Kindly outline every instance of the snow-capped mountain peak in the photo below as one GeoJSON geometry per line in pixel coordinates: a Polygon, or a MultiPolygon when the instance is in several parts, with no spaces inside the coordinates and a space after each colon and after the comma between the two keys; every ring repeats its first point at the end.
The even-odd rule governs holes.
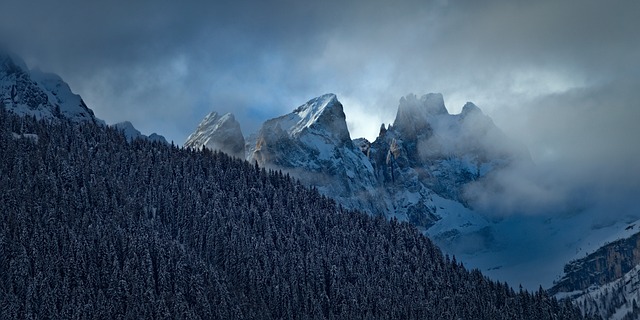
{"type": "Polygon", "coordinates": [[[211,112],[204,118],[198,126],[195,132],[188,137],[185,143],[185,147],[200,148],[205,147],[212,150],[219,150],[240,158],[245,158],[245,141],[239,124],[232,113],[228,113],[221,116],[216,112],[211,112]]]}
{"type": "Polygon", "coordinates": [[[279,129],[285,132],[291,137],[299,137],[309,130],[313,131],[315,135],[320,135],[339,144],[350,144],[351,140],[346,123],[346,117],[344,113],[342,104],[339,102],[335,94],[329,93],[312,99],[297,108],[291,113],[281,117],[273,119],[264,124],[268,128],[279,129]]]}
{"type": "MultiPolygon", "coordinates": [[[[485,249],[492,244],[491,222],[468,206],[463,191],[467,185],[480,181],[490,172],[508,165],[510,160],[492,151],[486,143],[503,144],[503,140],[493,122],[472,103],[465,107],[466,116],[448,114],[442,95],[437,93],[420,96],[410,95],[401,99],[395,124],[389,126],[381,125],[379,136],[372,142],[362,139],[351,140],[342,106],[334,94],[327,94],[311,99],[288,114],[266,121],[255,135],[250,135],[246,144],[247,160],[268,168],[285,171],[305,184],[336,200],[343,206],[391,218],[407,221],[421,228],[439,244],[463,252],[472,252],[485,249]]],[[[200,141],[198,146],[205,145],[205,141],[229,141],[231,136],[214,128],[220,117],[216,113],[207,116],[185,145],[192,146],[193,141],[200,141]]]]}
{"type": "Polygon", "coordinates": [[[335,149],[344,147],[355,150],[346,123],[346,119],[342,105],[334,94],[326,94],[307,101],[289,114],[266,121],[263,125],[256,139],[255,149],[251,157],[261,162],[270,160],[277,153],[284,163],[289,163],[285,166],[293,166],[289,159],[281,158],[283,152],[275,151],[291,144],[298,145],[297,149],[301,157],[305,158],[304,163],[315,162],[318,158],[324,160],[335,158],[335,149]]]}

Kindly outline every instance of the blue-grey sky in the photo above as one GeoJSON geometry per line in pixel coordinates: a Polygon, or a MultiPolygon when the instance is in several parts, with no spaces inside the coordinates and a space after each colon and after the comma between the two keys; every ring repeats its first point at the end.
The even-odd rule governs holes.
{"type": "Polygon", "coordinates": [[[549,190],[557,192],[558,185],[575,193],[580,187],[601,184],[608,199],[628,199],[640,189],[640,125],[640,40],[640,2],[580,0],[566,1],[427,1],[423,0],[313,1],[173,1],[165,0],[61,1],[4,0],[0,14],[0,38],[23,57],[30,66],[60,74],[100,117],[110,123],[128,120],[144,133],[159,132],[180,145],[209,111],[234,112],[247,135],[265,119],[289,112],[312,97],[333,91],[343,103],[353,137],[375,137],[381,122],[392,122],[400,96],[410,93],[442,92],[450,112],[457,113],[467,100],[476,103],[509,135],[527,145],[542,171],[550,168],[549,190]]]}

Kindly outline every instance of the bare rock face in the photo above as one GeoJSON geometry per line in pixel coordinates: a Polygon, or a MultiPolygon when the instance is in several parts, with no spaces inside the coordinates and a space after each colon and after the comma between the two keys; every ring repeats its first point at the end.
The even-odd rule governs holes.
{"type": "Polygon", "coordinates": [[[600,286],[618,279],[631,270],[640,263],[640,232],[628,238],[618,240],[602,247],[584,258],[570,262],[564,268],[565,275],[549,291],[553,294],[583,290],[593,286],[600,286]]]}
{"type": "MultiPolygon", "coordinates": [[[[607,244],[583,258],[569,262],[564,269],[564,276],[547,291],[551,294],[561,298],[569,298],[586,314],[593,314],[605,319],[638,319],[640,315],[640,309],[637,305],[640,294],[640,233],[636,233],[626,238],[622,238],[607,244]]],[[[636,224],[628,225],[627,230],[633,230],[636,224]]]]}
{"type": "Polygon", "coordinates": [[[215,112],[212,112],[204,118],[197,128],[195,132],[188,137],[185,143],[185,147],[197,148],[198,149],[204,147],[211,150],[218,150],[239,158],[245,158],[245,141],[239,124],[236,120],[233,114],[229,113],[221,116],[215,112]]]}
{"type": "Polygon", "coordinates": [[[461,114],[452,115],[447,111],[441,94],[426,94],[419,98],[412,94],[400,99],[396,118],[392,126],[380,130],[379,136],[370,146],[369,157],[379,182],[392,200],[395,210],[400,212],[412,223],[427,228],[436,222],[441,217],[431,199],[436,196],[466,204],[464,193],[465,186],[480,179],[491,171],[508,165],[512,159],[517,158],[509,140],[478,107],[471,103],[465,105],[461,114]]]}

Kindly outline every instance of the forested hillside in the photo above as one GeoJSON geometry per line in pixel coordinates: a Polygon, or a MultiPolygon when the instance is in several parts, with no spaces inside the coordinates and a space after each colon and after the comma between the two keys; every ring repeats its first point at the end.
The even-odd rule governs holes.
{"type": "Polygon", "coordinates": [[[515,292],[506,285],[490,281],[478,271],[469,271],[448,257],[410,225],[344,210],[331,201],[279,172],[270,172],[223,154],[191,150],[143,140],[128,142],[122,133],[108,127],[60,121],[55,124],[13,115],[0,108],[0,319],[436,319],[581,319],[579,311],[569,304],[559,302],[543,293],[515,292]]]}

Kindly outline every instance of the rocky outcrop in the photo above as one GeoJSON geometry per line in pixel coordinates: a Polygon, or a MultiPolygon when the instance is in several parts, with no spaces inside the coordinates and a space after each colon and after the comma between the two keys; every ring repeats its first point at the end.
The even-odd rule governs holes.
{"type": "Polygon", "coordinates": [[[549,291],[552,295],[561,292],[570,292],[584,290],[593,286],[601,286],[619,279],[628,272],[640,263],[640,232],[628,238],[621,239],[606,245],[584,258],[570,262],[565,266],[564,271],[565,275],[561,280],[557,281],[549,291]]]}

